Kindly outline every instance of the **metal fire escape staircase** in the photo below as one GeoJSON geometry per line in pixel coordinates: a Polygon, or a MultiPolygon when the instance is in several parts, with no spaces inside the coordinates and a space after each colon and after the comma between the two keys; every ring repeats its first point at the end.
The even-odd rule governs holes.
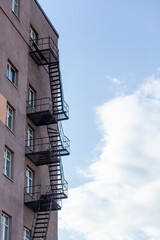
{"type": "Polygon", "coordinates": [[[49,126],[47,126],[48,134],[51,147],[51,151],[54,155],[55,156],[64,156],[69,155],[70,149],[70,142],[69,140],[64,134],[61,122],[59,122],[57,126],[57,129],[53,128],[52,128],[49,126]]]}
{"type": "Polygon", "coordinates": [[[68,197],[68,184],[64,177],[63,166],[61,160],[61,158],[58,163],[56,163],[49,165],[49,171],[50,181],[51,191],[55,192],[54,193],[54,199],[64,199],[68,197]]]}
{"type": "Polygon", "coordinates": [[[33,225],[32,234],[32,239],[39,240],[40,238],[45,239],[47,238],[47,235],[49,223],[52,207],[52,202],[50,199],[49,208],[49,209],[44,211],[43,209],[42,211],[42,206],[40,205],[43,205],[39,202],[38,204],[37,211],[35,214],[35,217],[33,225]]]}
{"type": "Polygon", "coordinates": [[[58,61],[53,64],[50,64],[48,68],[49,68],[50,83],[51,91],[51,95],[53,107],[53,112],[54,116],[57,116],[57,121],[66,120],[69,118],[68,113],[69,112],[67,103],[64,100],[62,88],[61,74],[60,69],[59,63],[58,61]]]}
{"type": "MultiPolygon", "coordinates": [[[[51,104],[48,98],[37,99],[35,107],[28,106],[28,110],[27,115],[34,124],[38,126],[46,125],[48,134],[49,143],[46,143],[46,138],[33,139],[34,145],[32,149],[29,149],[29,152],[26,151],[26,155],[36,166],[44,165],[48,165],[50,184],[43,192],[42,188],[38,185],[31,188],[33,189],[25,189],[25,204],[32,209],[35,213],[32,229],[32,234],[31,239],[36,240],[41,239],[46,240],[51,212],[52,211],[56,211],[61,209],[61,200],[68,197],[68,184],[64,177],[62,161],[61,156],[69,155],[70,149],[70,143],[68,138],[64,134],[61,122],[60,121],[69,119],[69,109],[67,104],[64,100],[59,62],[58,48],[50,37],[30,41],[30,54],[35,61],[39,66],[44,65],[48,65],[48,70],[50,82],[51,94],[51,104]]],[[[27,145],[25,149],[28,149],[27,145]]]]}

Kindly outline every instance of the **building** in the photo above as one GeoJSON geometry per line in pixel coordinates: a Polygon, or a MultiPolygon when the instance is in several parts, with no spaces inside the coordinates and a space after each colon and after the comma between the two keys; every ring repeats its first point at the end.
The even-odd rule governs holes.
{"type": "Polygon", "coordinates": [[[61,208],[61,200],[67,198],[67,183],[64,177],[61,157],[69,154],[69,139],[64,135],[61,122],[68,119],[68,105],[64,102],[59,62],[58,41],[58,34],[41,7],[36,0],[0,0],[0,108],[0,211],[1,217],[0,240],[27,240],[31,239],[40,240],[57,240],[57,213],[61,208]]]}

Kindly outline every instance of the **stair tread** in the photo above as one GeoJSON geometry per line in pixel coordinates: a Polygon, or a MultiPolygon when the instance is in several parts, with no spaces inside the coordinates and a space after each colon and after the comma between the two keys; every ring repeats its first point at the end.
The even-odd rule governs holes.
{"type": "Polygon", "coordinates": [[[44,218],[37,218],[37,220],[45,220],[49,218],[46,217],[44,218]]]}
{"type": "Polygon", "coordinates": [[[45,213],[38,213],[37,216],[41,216],[49,214],[49,212],[45,213]]]}
{"type": "Polygon", "coordinates": [[[35,229],[42,229],[47,228],[47,226],[44,226],[40,227],[35,227],[35,229]]]}
{"type": "Polygon", "coordinates": [[[49,170],[50,173],[55,172],[62,172],[60,170],[62,169],[56,169],[54,170],[49,170]]]}
{"type": "Polygon", "coordinates": [[[61,176],[63,174],[55,174],[53,175],[53,174],[49,176],[61,176]]]}

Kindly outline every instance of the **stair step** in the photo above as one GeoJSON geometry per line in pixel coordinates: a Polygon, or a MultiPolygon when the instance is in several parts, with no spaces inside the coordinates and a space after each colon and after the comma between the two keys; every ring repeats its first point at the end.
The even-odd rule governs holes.
{"type": "Polygon", "coordinates": [[[58,65],[52,65],[54,66],[49,66],[49,69],[57,69],[55,68],[59,69],[58,65]]]}
{"type": "Polygon", "coordinates": [[[49,176],[61,176],[63,174],[52,174],[49,176]]]}
{"type": "MultiPolygon", "coordinates": [[[[50,76],[50,82],[52,82],[56,81],[60,82],[60,77],[61,76],[57,75],[52,76],[54,77],[50,76]],[[55,79],[56,76],[57,79],[55,79]]],[[[50,75],[51,75],[51,74],[50,73],[50,75]]]]}
{"type": "Polygon", "coordinates": [[[54,169],[50,170],[49,168],[49,173],[56,172],[60,172],[61,170],[61,168],[60,168],[53,170],[54,169]]]}
{"type": "MultiPolygon", "coordinates": [[[[59,86],[58,87],[57,89],[61,89],[61,84],[57,83],[53,83],[52,85],[51,83],[51,88],[55,87],[59,86]]],[[[53,89],[51,89],[51,90],[52,90],[53,89]]]]}
{"type": "Polygon", "coordinates": [[[53,80],[50,79],[50,82],[51,86],[55,84],[62,85],[60,83],[60,79],[53,79],[55,80],[51,79],[53,80]]]}
{"type": "Polygon", "coordinates": [[[60,169],[57,169],[53,170],[49,170],[49,172],[55,172],[60,171],[60,169]]]}
{"type": "Polygon", "coordinates": [[[62,106],[62,101],[60,100],[56,100],[58,101],[53,101],[53,104],[57,103],[56,104],[58,103],[59,106],[62,106]]]}
{"type": "MultiPolygon", "coordinates": [[[[48,73],[55,73],[59,72],[57,68],[57,71],[51,71],[48,73]]],[[[55,69],[55,68],[54,67],[54,69],[55,69]]],[[[52,70],[53,70],[53,69],[52,68],[52,70]]]]}
{"type": "Polygon", "coordinates": [[[49,223],[47,222],[36,222],[36,225],[41,225],[44,224],[42,225],[46,224],[45,225],[49,223]]]}
{"type": "Polygon", "coordinates": [[[58,66],[53,66],[55,67],[49,68],[49,72],[54,71],[58,71],[59,73],[59,69],[58,66]]]}
{"type": "Polygon", "coordinates": [[[52,77],[50,75],[50,83],[57,83],[61,85],[61,81],[59,77],[60,76],[56,76],[52,77]]]}
{"type": "Polygon", "coordinates": [[[50,72],[49,75],[51,80],[51,77],[53,79],[54,78],[58,78],[60,81],[60,74],[58,72],[57,70],[57,72],[58,74],[50,72]]]}
{"type": "Polygon", "coordinates": [[[48,215],[50,213],[48,212],[44,213],[38,213],[37,216],[48,215]]]}
{"type": "MultiPolygon", "coordinates": [[[[49,172],[53,172],[54,168],[53,170],[53,166],[52,169],[49,169],[49,172]]],[[[55,170],[59,171],[61,169],[59,168],[55,170]]],[[[56,168],[57,168],[57,167],[56,166],[56,168]]]]}
{"type": "MultiPolygon", "coordinates": [[[[56,177],[55,179],[56,175],[50,175],[50,178],[54,177],[55,178],[50,180],[55,181],[61,181],[62,179],[62,177],[56,179],[56,177]]],[[[60,175],[59,174],[59,176],[60,176],[60,175]]],[[[57,177],[58,177],[58,176],[57,175],[57,177]]]]}
{"type": "Polygon", "coordinates": [[[32,238],[34,239],[38,239],[39,240],[39,238],[40,238],[43,237],[42,238],[46,236],[33,236],[32,238]]]}
{"type": "Polygon", "coordinates": [[[57,130],[52,128],[47,128],[49,131],[50,129],[49,133],[54,133],[52,132],[57,133],[57,130]]]}
{"type": "Polygon", "coordinates": [[[49,74],[50,78],[52,78],[56,77],[60,78],[59,72],[58,71],[56,72],[50,72],[49,74]],[[58,73],[58,74],[57,75],[57,73],[58,73]]]}
{"type": "Polygon", "coordinates": [[[48,227],[46,226],[42,226],[44,227],[35,227],[35,231],[37,229],[43,229],[48,227]]]}
{"type": "Polygon", "coordinates": [[[37,218],[37,220],[45,220],[49,218],[47,217],[43,218],[37,218]]]}
{"type": "Polygon", "coordinates": [[[63,193],[59,191],[62,191],[64,189],[62,188],[60,189],[53,189],[53,191],[56,190],[54,193],[55,194],[59,194],[63,193]],[[56,192],[57,190],[58,192],[56,192]]]}
{"type": "Polygon", "coordinates": [[[61,85],[59,77],[58,79],[52,79],[54,78],[51,79],[50,77],[50,84],[52,85],[56,84],[61,85]]]}
{"type": "Polygon", "coordinates": [[[56,86],[57,83],[57,87],[59,85],[61,89],[61,84],[59,79],[57,79],[51,80],[50,78],[50,83],[51,87],[54,86],[56,86]]]}
{"type": "Polygon", "coordinates": [[[61,171],[51,171],[50,174],[51,177],[53,173],[54,174],[56,172],[58,173],[56,173],[58,177],[58,174],[62,175],[59,173],[61,171]]]}
{"type": "MultiPolygon", "coordinates": [[[[51,140],[50,138],[50,143],[52,143],[60,141],[61,140],[55,139],[57,140],[51,140]]],[[[53,137],[52,136],[52,138],[53,138],[53,137]]],[[[57,145],[57,147],[58,147],[58,146],[57,145]]]]}
{"type": "Polygon", "coordinates": [[[56,129],[48,128],[48,133],[51,133],[58,134],[58,130],[56,129]]]}
{"type": "Polygon", "coordinates": [[[56,77],[56,79],[51,78],[53,79],[50,78],[50,85],[52,86],[56,86],[56,85],[61,87],[61,83],[60,79],[56,77]]]}
{"type": "MultiPolygon", "coordinates": [[[[53,184],[53,186],[61,186],[63,184],[61,183],[56,183],[58,184],[54,183],[53,184]]],[[[50,181],[54,182],[58,180],[56,179],[50,181]]],[[[52,184],[51,183],[51,185],[52,185],[52,184]]]]}
{"type": "Polygon", "coordinates": [[[52,93],[55,91],[57,91],[57,93],[60,93],[60,91],[58,92],[57,90],[62,90],[59,88],[55,88],[53,89],[52,87],[51,92],[52,93]]]}
{"type": "MultiPolygon", "coordinates": [[[[51,172],[55,172],[53,170],[55,169],[49,169],[50,174],[51,172]]],[[[55,170],[58,171],[56,172],[60,171],[60,168],[59,168],[55,170]]]]}
{"type": "Polygon", "coordinates": [[[55,165],[50,165],[49,168],[60,166],[60,164],[53,164],[55,165]]]}
{"type": "Polygon", "coordinates": [[[61,99],[59,100],[63,101],[61,96],[62,96],[61,92],[59,90],[59,92],[56,90],[52,90],[51,93],[52,100],[55,99],[61,99]],[[55,96],[56,96],[56,97],[55,98],[55,96]]]}
{"type": "Polygon", "coordinates": [[[61,85],[57,83],[55,84],[51,84],[51,86],[59,86],[61,85]]]}
{"type": "Polygon", "coordinates": [[[52,132],[54,131],[50,132],[52,131],[48,131],[48,134],[55,134],[55,138],[56,137],[60,134],[57,132],[52,132]]]}
{"type": "Polygon", "coordinates": [[[40,219],[43,217],[41,216],[40,216],[36,218],[38,222],[39,221],[42,221],[43,220],[43,221],[48,219],[48,215],[44,217],[42,218],[44,219],[40,219]]]}
{"type": "Polygon", "coordinates": [[[60,80],[60,75],[56,73],[58,73],[58,71],[56,72],[50,72],[49,75],[50,79],[57,78],[60,80]]]}
{"type": "Polygon", "coordinates": [[[52,97],[52,99],[56,99],[61,97],[59,96],[55,96],[57,97],[52,97]]]}

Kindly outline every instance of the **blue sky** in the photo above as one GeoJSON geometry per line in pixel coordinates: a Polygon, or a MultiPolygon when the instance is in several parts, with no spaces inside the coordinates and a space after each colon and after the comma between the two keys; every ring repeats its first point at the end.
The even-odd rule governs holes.
{"type": "Polygon", "coordinates": [[[62,75],[65,99],[70,107],[70,120],[63,123],[65,133],[71,139],[71,156],[63,158],[66,179],[69,183],[69,199],[64,201],[62,210],[60,214],[60,223],[59,240],[73,239],[80,240],[100,239],[115,240],[159,240],[160,233],[157,228],[157,222],[150,217],[160,210],[157,204],[158,193],[153,200],[147,195],[149,191],[154,193],[158,187],[159,179],[156,169],[158,165],[159,152],[157,153],[159,136],[159,114],[157,106],[159,106],[159,94],[160,54],[160,0],[101,0],[97,1],[91,0],[38,0],[60,35],[59,42],[61,71],[62,75]],[[147,196],[148,201],[143,200],[143,196],[147,196]],[[113,232],[116,227],[117,235],[113,232]],[[147,206],[154,205],[153,209],[147,206]],[[115,204],[118,196],[119,202],[115,204]],[[146,149],[152,149],[151,153],[146,149]],[[127,223],[134,221],[131,225],[127,223]],[[95,206],[100,211],[95,210],[95,206]],[[134,211],[128,210],[132,208],[134,211]]]}

